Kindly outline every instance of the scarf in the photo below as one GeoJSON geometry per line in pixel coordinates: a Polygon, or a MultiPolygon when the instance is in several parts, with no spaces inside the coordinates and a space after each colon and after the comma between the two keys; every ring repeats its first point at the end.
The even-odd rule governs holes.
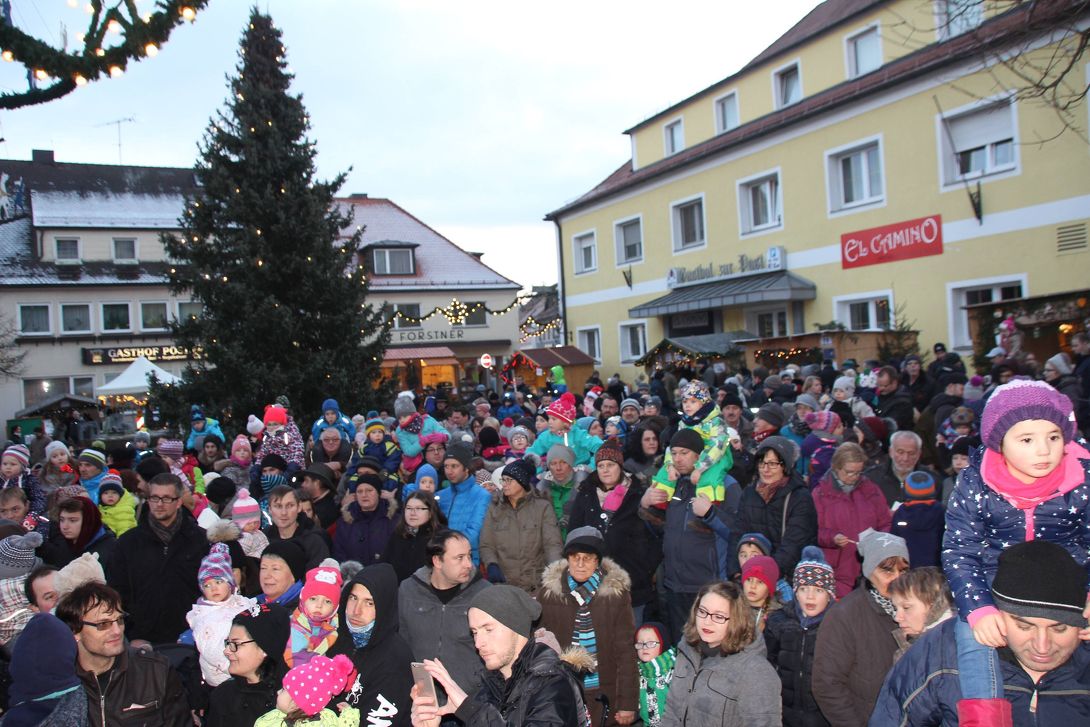
{"type": "Polygon", "coordinates": [[[419,413],[414,413],[408,423],[401,426],[401,429],[410,433],[419,435],[423,427],[424,421],[419,413]]]}
{"type": "Polygon", "coordinates": [[[891,619],[895,617],[896,608],[890,599],[881,595],[875,588],[868,583],[867,589],[872,598],[891,619]]]}
{"type": "Polygon", "coordinates": [[[596,665],[595,670],[584,677],[584,688],[588,690],[597,689],[600,683],[596,656],[597,652],[596,637],[590,611],[590,603],[599,587],[603,574],[599,567],[586,582],[579,584],[568,573],[567,583],[570,594],[576,602],[578,607],[575,617],[572,639],[572,644],[583,646],[595,660],[596,665]]]}
{"type": "Polygon", "coordinates": [[[640,708],[640,714],[643,721],[648,727],[659,727],[661,722],[666,703],[666,699],[676,660],[676,648],[671,648],[648,662],[639,662],[640,708]]]}
{"type": "Polygon", "coordinates": [[[688,427],[694,427],[702,423],[716,406],[715,401],[708,401],[692,416],[687,415],[682,412],[681,417],[681,421],[688,427]]]}
{"type": "Polygon", "coordinates": [[[252,463],[253,465],[252,459],[244,461],[238,458],[233,454],[228,458],[230,462],[235,464],[244,470],[248,470],[252,463]]]}
{"type": "Polygon", "coordinates": [[[830,470],[829,471],[830,476],[836,489],[846,494],[850,494],[858,486],[858,482],[852,485],[845,483],[837,477],[834,471],[830,470]]]}
{"type": "Polygon", "coordinates": [[[755,443],[759,443],[768,438],[779,433],[774,429],[770,429],[765,431],[759,432],[754,432],[753,439],[755,443]]]}
{"type": "Polygon", "coordinates": [[[804,438],[811,433],[811,428],[802,418],[794,418],[790,424],[791,430],[797,436],[804,438]]]}
{"type": "MultiPolygon", "coordinates": [[[[283,606],[298,598],[304,585],[303,581],[296,581],[283,594],[272,601],[271,603],[283,606]]],[[[261,593],[257,598],[258,603],[269,603],[265,594],[261,593]]]]}
{"type": "Polygon", "coordinates": [[[171,525],[167,526],[162,525],[159,521],[149,515],[147,519],[150,529],[159,539],[164,545],[168,545],[180,528],[182,516],[180,510],[171,525]]]}
{"type": "Polygon", "coordinates": [[[628,490],[630,479],[626,476],[624,482],[617,485],[607,493],[602,504],[602,509],[609,513],[615,513],[619,508],[628,490]]]}
{"type": "Polygon", "coordinates": [[[766,504],[770,502],[777,492],[785,486],[788,481],[787,476],[773,483],[766,483],[760,480],[755,487],[758,494],[766,504]]]}
{"type": "Polygon", "coordinates": [[[359,627],[353,626],[350,621],[345,621],[356,649],[362,648],[368,644],[372,635],[376,621],[373,621],[365,626],[359,627]]]}
{"type": "Polygon", "coordinates": [[[335,612],[327,621],[315,622],[308,617],[300,605],[292,614],[290,634],[284,654],[284,660],[289,668],[309,662],[314,655],[324,655],[337,639],[337,632],[339,621],[338,616],[335,612]]]}
{"type": "Polygon", "coordinates": [[[1090,459],[1090,453],[1073,441],[1065,445],[1063,461],[1054,469],[1031,485],[1023,483],[1011,474],[1002,455],[986,447],[981,466],[981,475],[986,485],[1003,498],[1012,506],[1023,511],[1025,518],[1025,540],[1034,540],[1034,510],[1039,504],[1067,493],[1084,482],[1085,473],[1079,459],[1090,459]]]}
{"type": "MultiPolygon", "coordinates": [[[[821,623],[826,612],[828,611],[828,606],[826,610],[813,616],[807,616],[801,612],[800,608],[798,612],[798,619],[801,626],[804,630],[808,630],[817,626],[821,623]]],[[[829,605],[833,605],[831,601],[829,605]]]]}

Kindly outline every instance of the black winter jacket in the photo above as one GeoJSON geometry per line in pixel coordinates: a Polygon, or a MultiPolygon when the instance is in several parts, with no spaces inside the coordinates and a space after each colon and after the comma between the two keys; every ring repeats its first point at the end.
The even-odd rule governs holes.
{"type": "Polygon", "coordinates": [[[792,574],[801,554],[802,548],[807,545],[817,544],[818,527],[816,510],[809,488],[797,473],[792,473],[789,481],[775,493],[769,502],[765,503],[754,484],[743,491],[738,512],[739,534],[758,532],[768,538],[772,545],[772,556],[778,565],[780,572],[785,578],[792,574]]]}
{"type": "Polygon", "coordinates": [[[282,685],[277,681],[267,680],[251,685],[241,678],[233,677],[216,687],[211,694],[205,727],[235,727],[239,725],[253,725],[258,718],[275,708],[277,694],[282,685]]]}
{"type": "Polygon", "coordinates": [[[915,422],[914,405],[911,393],[905,386],[899,386],[897,390],[889,394],[880,394],[876,396],[873,408],[876,416],[892,418],[897,424],[898,430],[912,430],[915,422]]]}
{"type": "Polygon", "coordinates": [[[169,544],[165,545],[151,529],[147,507],[141,514],[137,526],[121,536],[105,569],[108,584],[121,595],[123,606],[130,616],[126,630],[129,640],[144,639],[154,644],[175,642],[180,634],[188,629],[186,615],[201,593],[197,577],[201,562],[210,549],[206,533],[184,506],[177,511],[182,522],[169,544]]]}
{"type": "Polygon", "coordinates": [[[112,727],[116,725],[141,725],[145,727],[182,727],[193,723],[182,683],[165,658],[160,655],[129,648],[118,656],[112,669],[99,677],[83,670],[77,665],[77,674],[83,684],[89,707],[91,724],[95,727],[112,727]]]}
{"type": "Polygon", "coordinates": [[[469,727],[589,727],[589,717],[582,698],[582,686],[576,676],[551,647],[530,640],[513,663],[511,680],[505,680],[499,672],[488,671],[478,692],[466,698],[454,715],[469,727]]]}
{"type": "Polygon", "coordinates": [[[433,533],[430,526],[425,525],[414,535],[403,537],[395,531],[390,537],[380,559],[381,562],[390,564],[394,567],[399,583],[409,577],[420,568],[430,565],[431,561],[427,554],[427,543],[433,533]]]}
{"type": "Polygon", "coordinates": [[[783,723],[785,727],[829,727],[829,723],[825,718],[812,694],[811,683],[815,647],[821,618],[807,628],[803,627],[799,620],[796,602],[790,602],[781,609],[773,611],[768,617],[764,631],[768,657],[780,676],[783,708],[783,723]]]}

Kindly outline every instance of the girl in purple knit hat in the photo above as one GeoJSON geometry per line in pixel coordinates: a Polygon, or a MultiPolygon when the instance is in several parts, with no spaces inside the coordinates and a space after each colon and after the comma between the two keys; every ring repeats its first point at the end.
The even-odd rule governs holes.
{"type": "MultiPolygon", "coordinates": [[[[947,509],[942,561],[958,607],[957,641],[962,698],[957,707],[961,727],[1011,723],[1011,705],[1005,698],[995,649],[1006,645],[1007,620],[994,606],[991,589],[1000,551],[1015,544],[1035,539],[1049,540],[1062,546],[1084,567],[1090,567],[1090,453],[1073,440],[1076,432],[1070,400],[1045,382],[1016,379],[995,389],[985,407],[981,421],[982,446],[970,454],[970,465],[960,473],[947,509]]],[[[1080,630],[1082,640],[1090,642],[1090,627],[1080,630]]],[[[1083,616],[1090,617],[1090,598],[1083,616]]]]}

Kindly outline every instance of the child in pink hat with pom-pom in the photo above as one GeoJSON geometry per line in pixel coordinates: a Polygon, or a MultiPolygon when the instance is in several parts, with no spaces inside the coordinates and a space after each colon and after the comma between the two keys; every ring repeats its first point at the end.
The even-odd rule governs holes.
{"type": "Polygon", "coordinates": [[[339,713],[327,708],[333,698],[344,691],[354,678],[354,668],[348,656],[338,655],[331,659],[318,655],[306,664],[292,668],[283,679],[283,687],[278,694],[275,708],[255,721],[254,727],[281,727],[285,725],[315,725],[323,727],[358,727],[360,720],[360,712],[343,702],[337,705],[339,713]]]}

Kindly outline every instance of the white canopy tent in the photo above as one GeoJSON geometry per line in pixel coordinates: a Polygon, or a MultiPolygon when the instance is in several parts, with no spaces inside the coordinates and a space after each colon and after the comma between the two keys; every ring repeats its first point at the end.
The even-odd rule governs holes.
{"type": "Polygon", "coordinates": [[[161,383],[168,384],[178,383],[181,379],[154,364],[144,356],[140,356],[135,360],[120,374],[111,382],[96,389],[96,395],[105,396],[143,394],[148,391],[148,373],[153,374],[161,383]]]}

